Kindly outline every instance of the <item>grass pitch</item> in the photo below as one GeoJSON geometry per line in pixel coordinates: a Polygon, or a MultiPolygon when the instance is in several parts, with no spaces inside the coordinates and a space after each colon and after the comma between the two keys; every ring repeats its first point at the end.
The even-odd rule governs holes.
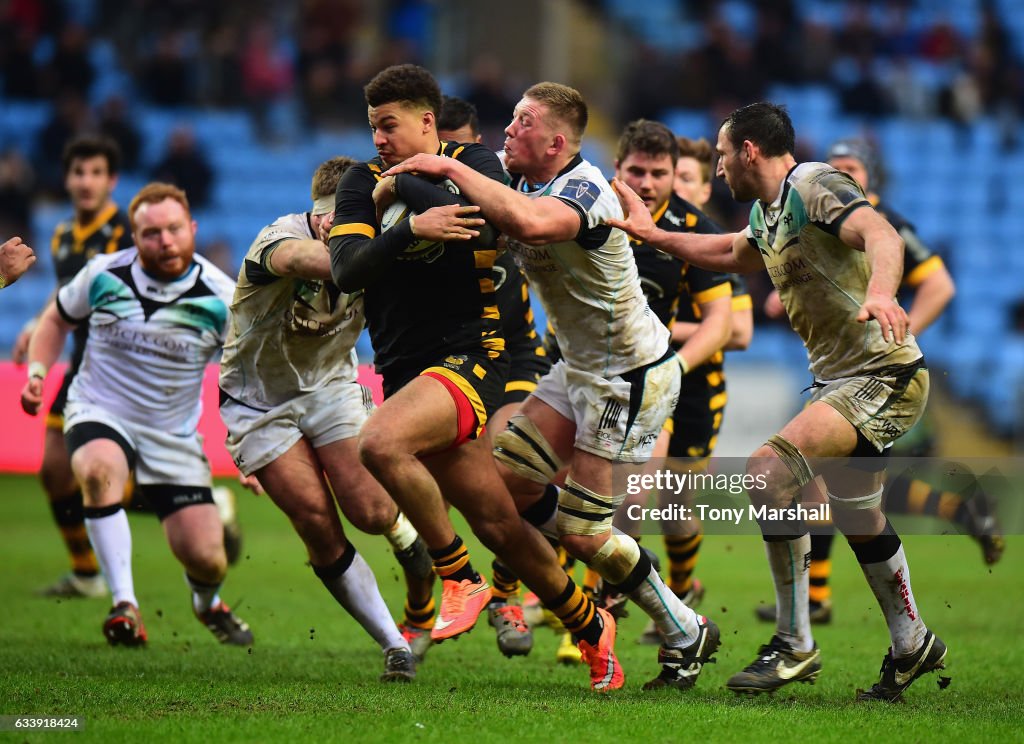
{"type": "MultiPolygon", "coordinates": [[[[752,608],[772,595],[761,539],[751,536],[708,536],[697,572],[709,589],[700,611],[714,618],[724,633],[717,664],[706,667],[695,691],[643,693],[640,685],[657,673],[655,648],[634,643],[646,622],[636,609],[620,623],[618,651],[627,674],[627,688],[605,696],[589,692],[585,666],[566,668],[554,663],[557,637],[545,627],[535,630],[536,644],[530,657],[507,660],[496,651],[493,632],[482,618],[470,635],[432,648],[412,685],[383,685],[376,680],[384,662],[375,645],[329,596],[306,565],[303,548],[282,514],[264,497],[239,494],[245,533],[244,559],[229,575],[221,596],[252,626],[256,640],[251,650],[220,647],[191,614],[187,588],[154,517],[132,514],[136,586],[150,640],[146,649],[108,648],[99,628],[109,606],[106,600],[45,601],[32,592],[66,570],[66,559],[42,493],[33,478],[0,476],[4,615],[0,628],[0,715],[85,716],[81,741],[350,741],[354,742],[571,741],[713,742],[750,741],[930,741],[1019,740],[1024,708],[1024,645],[1020,640],[1024,554],[1014,538],[1001,564],[983,567],[976,544],[962,536],[909,536],[906,541],[915,592],[925,620],[948,644],[948,689],[940,690],[934,673],[916,682],[899,705],[853,703],[855,689],[872,685],[889,641],[884,624],[849,549],[837,543],[835,554],[833,625],[815,628],[825,668],[816,686],[793,685],[771,696],[739,699],[722,686],[730,675],[750,662],[773,630],[755,620],[752,608]]],[[[374,569],[390,607],[399,616],[403,596],[398,571],[383,539],[349,532],[374,569]]],[[[44,740],[53,732],[8,733],[18,741],[44,740]]],[[[489,568],[489,556],[470,539],[476,566],[489,568]]],[[[662,552],[659,539],[647,537],[644,542],[662,552]]]]}

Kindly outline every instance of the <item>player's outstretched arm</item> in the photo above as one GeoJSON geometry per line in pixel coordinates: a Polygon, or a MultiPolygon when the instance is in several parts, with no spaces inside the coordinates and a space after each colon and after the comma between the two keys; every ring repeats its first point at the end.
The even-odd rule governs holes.
{"type": "Polygon", "coordinates": [[[21,393],[21,404],[24,411],[33,416],[37,414],[42,403],[43,383],[50,367],[57,361],[63,349],[67,335],[75,326],[67,321],[60,315],[55,301],[52,301],[43,312],[29,342],[28,359],[28,379],[21,393]]]}
{"type": "Polygon", "coordinates": [[[617,178],[613,178],[611,184],[621,205],[624,216],[622,220],[616,219],[607,219],[605,223],[614,228],[621,229],[634,239],[649,243],[660,231],[657,227],[649,210],[640,197],[626,184],[617,178]]]}
{"type": "Polygon", "coordinates": [[[400,173],[415,173],[435,178],[446,178],[452,181],[468,201],[479,206],[484,217],[495,229],[525,243],[540,245],[570,240],[579,234],[580,226],[580,215],[565,202],[552,197],[530,198],[513,190],[497,180],[455,159],[433,155],[418,154],[389,169],[384,175],[396,175],[400,173]]]}
{"type": "Polygon", "coordinates": [[[765,269],[759,253],[748,242],[743,233],[714,234],[671,232],[656,227],[645,204],[626,184],[614,178],[612,184],[623,208],[624,220],[611,219],[606,221],[609,226],[623,230],[632,237],[702,268],[728,273],[749,273],[765,269]]]}

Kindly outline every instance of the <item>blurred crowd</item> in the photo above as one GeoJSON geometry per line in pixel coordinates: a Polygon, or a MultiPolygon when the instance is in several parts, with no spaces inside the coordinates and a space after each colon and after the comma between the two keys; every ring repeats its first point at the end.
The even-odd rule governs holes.
{"type": "MultiPolygon", "coordinates": [[[[143,142],[131,111],[139,105],[176,110],[223,108],[249,111],[257,135],[268,144],[317,129],[344,129],[366,125],[361,87],[377,70],[396,62],[432,63],[442,7],[428,0],[222,0],[1,0],[0,5],[0,100],[48,102],[50,112],[29,153],[0,141],[0,233],[26,235],[34,200],[63,198],[60,157],[63,145],[72,135],[88,130],[105,132],[121,145],[125,173],[169,180],[185,188],[198,208],[207,204],[217,174],[187,126],[174,131],[158,160],[142,163],[143,142]]],[[[615,14],[622,5],[611,0],[587,0],[587,13],[605,14],[607,28],[627,37],[629,51],[620,70],[618,110],[602,112],[615,128],[636,117],[660,118],[675,107],[720,113],[764,97],[770,85],[823,85],[837,92],[844,112],[861,116],[944,117],[967,127],[983,115],[1001,121],[1001,146],[1015,149],[1024,94],[1024,69],[1012,35],[994,0],[978,0],[972,24],[954,23],[942,3],[908,0],[802,3],[795,0],[652,0],[650,7],[667,5],[683,23],[677,44],[657,44],[615,14]]],[[[524,82],[515,62],[484,54],[473,59],[453,81],[455,93],[476,104],[486,145],[500,148],[503,129],[524,82]]],[[[728,225],[744,215],[724,192],[715,194],[711,208],[728,225]]]]}
{"type": "Polygon", "coordinates": [[[799,14],[795,0],[753,0],[725,3],[701,0],[683,4],[700,30],[693,46],[668,49],[643,46],[625,89],[630,94],[623,114],[627,120],[677,106],[727,112],[742,103],[761,99],[770,84],[823,84],[838,92],[845,113],[867,116],[944,117],[967,126],[987,113],[1004,119],[1004,146],[1017,147],[1015,123],[1024,102],[1024,77],[1020,55],[1014,51],[1011,34],[994,0],[979,0],[971,35],[955,25],[940,3],[916,3],[909,0],[870,2],[864,0],[820,4],[834,12],[799,14]],[[677,81],[684,70],[685,84],[665,85],[665,80],[677,81]],[[916,11],[929,10],[925,20],[916,11]]]}

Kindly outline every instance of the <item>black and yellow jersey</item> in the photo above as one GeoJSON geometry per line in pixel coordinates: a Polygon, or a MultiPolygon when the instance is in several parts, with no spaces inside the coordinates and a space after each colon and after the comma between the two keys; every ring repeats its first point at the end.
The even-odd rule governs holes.
{"type": "Polygon", "coordinates": [[[916,288],[932,273],[945,267],[941,257],[930,250],[918,236],[913,226],[905,217],[871,194],[869,200],[878,212],[889,221],[903,240],[905,246],[902,285],[911,288],[916,288]]]}
{"type": "MultiPolygon", "coordinates": [[[[382,235],[371,193],[387,167],[379,157],[348,169],[337,187],[334,224],[329,239],[334,280],[347,291],[363,289],[366,322],[375,355],[375,369],[385,377],[413,373],[447,354],[484,353],[496,359],[504,349],[492,270],[497,255],[492,232],[489,240],[443,242],[426,249],[413,237],[406,218],[382,235]]],[[[438,154],[454,158],[496,181],[503,181],[503,170],[495,154],[479,144],[441,143],[438,154]]],[[[415,213],[434,205],[416,202],[423,178],[402,173],[395,182],[398,195],[415,213]]],[[[429,192],[448,197],[459,192],[448,180],[438,187],[430,186],[429,192]]]]}
{"type": "MultiPolygon", "coordinates": [[[[95,255],[114,252],[131,247],[133,243],[128,216],[113,203],[98,212],[89,224],[81,224],[74,218],[58,224],[51,239],[51,251],[58,287],[66,285],[95,255]]],[[[69,375],[73,375],[81,361],[88,332],[88,323],[83,323],[74,330],[69,375]]]]}
{"type": "MultiPolygon", "coordinates": [[[[713,396],[724,391],[724,351],[719,349],[708,360],[685,376],[682,383],[682,391],[689,395],[703,391],[713,396]]],[[[752,309],[752,299],[744,279],[738,274],[727,274],[731,286],[732,304],[731,308],[733,312],[752,309]]],[[[701,318],[700,307],[685,290],[680,299],[676,320],[680,322],[700,323],[701,318]]]]}
{"type": "Polygon", "coordinates": [[[501,317],[501,324],[506,345],[511,350],[515,348],[534,349],[541,345],[534,324],[534,318],[526,279],[510,252],[505,252],[495,261],[494,270],[497,302],[501,317]]]}

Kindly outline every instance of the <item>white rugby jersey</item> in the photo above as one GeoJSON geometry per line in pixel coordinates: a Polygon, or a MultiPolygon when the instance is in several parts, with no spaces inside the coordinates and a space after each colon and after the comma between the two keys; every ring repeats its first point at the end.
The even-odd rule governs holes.
{"type": "Polygon", "coordinates": [[[173,281],[161,281],[144,272],[135,247],[117,253],[96,255],[57,295],[57,308],[67,321],[77,324],[89,322],[89,335],[82,364],[69,390],[69,400],[92,403],[125,420],[180,436],[195,434],[201,410],[201,388],[205,367],[224,342],[232,287],[230,278],[198,254],[186,274],[173,281]]]}
{"type": "Polygon", "coordinates": [[[842,223],[850,213],[859,208],[872,208],[856,181],[826,164],[810,162],[796,165],[787,176],[774,203],[754,202],[745,234],[749,243],[760,252],[772,281],[789,316],[793,329],[801,336],[807,350],[810,369],[818,380],[828,381],[860,375],[886,366],[910,364],[923,356],[911,333],[902,345],[883,339],[879,322],[858,323],[855,319],[865,298],[871,271],[865,252],[853,249],[838,238],[842,223]]]}
{"type": "Polygon", "coordinates": [[[531,246],[509,239],[509,248],[543,306],[557,338],[562,355],[569,366],[605,377],[611,377],[656,361],[669,349],[669,332],[648,307],[627,235],[604,224],[605,218],[622,218],[620,203],[610,185],[598,169],[578,155],[552,181],[532,191],[521,175],[505,172],[510,186],[532,198],[552,196],[572,206],[581,215],[581,230],[574,240],[540,246],[531,246]]]}
{"type": "Polygon", "coordinates": [[[345,295],[330,281],[308,280],[278,276],[270,270],[269,258],[274,249],[284,240],[306,240],[314,238],[308,213],[285,215],[261,230],[249,249],[241,267],[231,306],[230,328],[221,363],[220,386],[223,392],[240,403],[259,410],[268,410],[332,382],[356,380],[358,359],[354,347],[364,323],[362,293],[345,295]]]}

